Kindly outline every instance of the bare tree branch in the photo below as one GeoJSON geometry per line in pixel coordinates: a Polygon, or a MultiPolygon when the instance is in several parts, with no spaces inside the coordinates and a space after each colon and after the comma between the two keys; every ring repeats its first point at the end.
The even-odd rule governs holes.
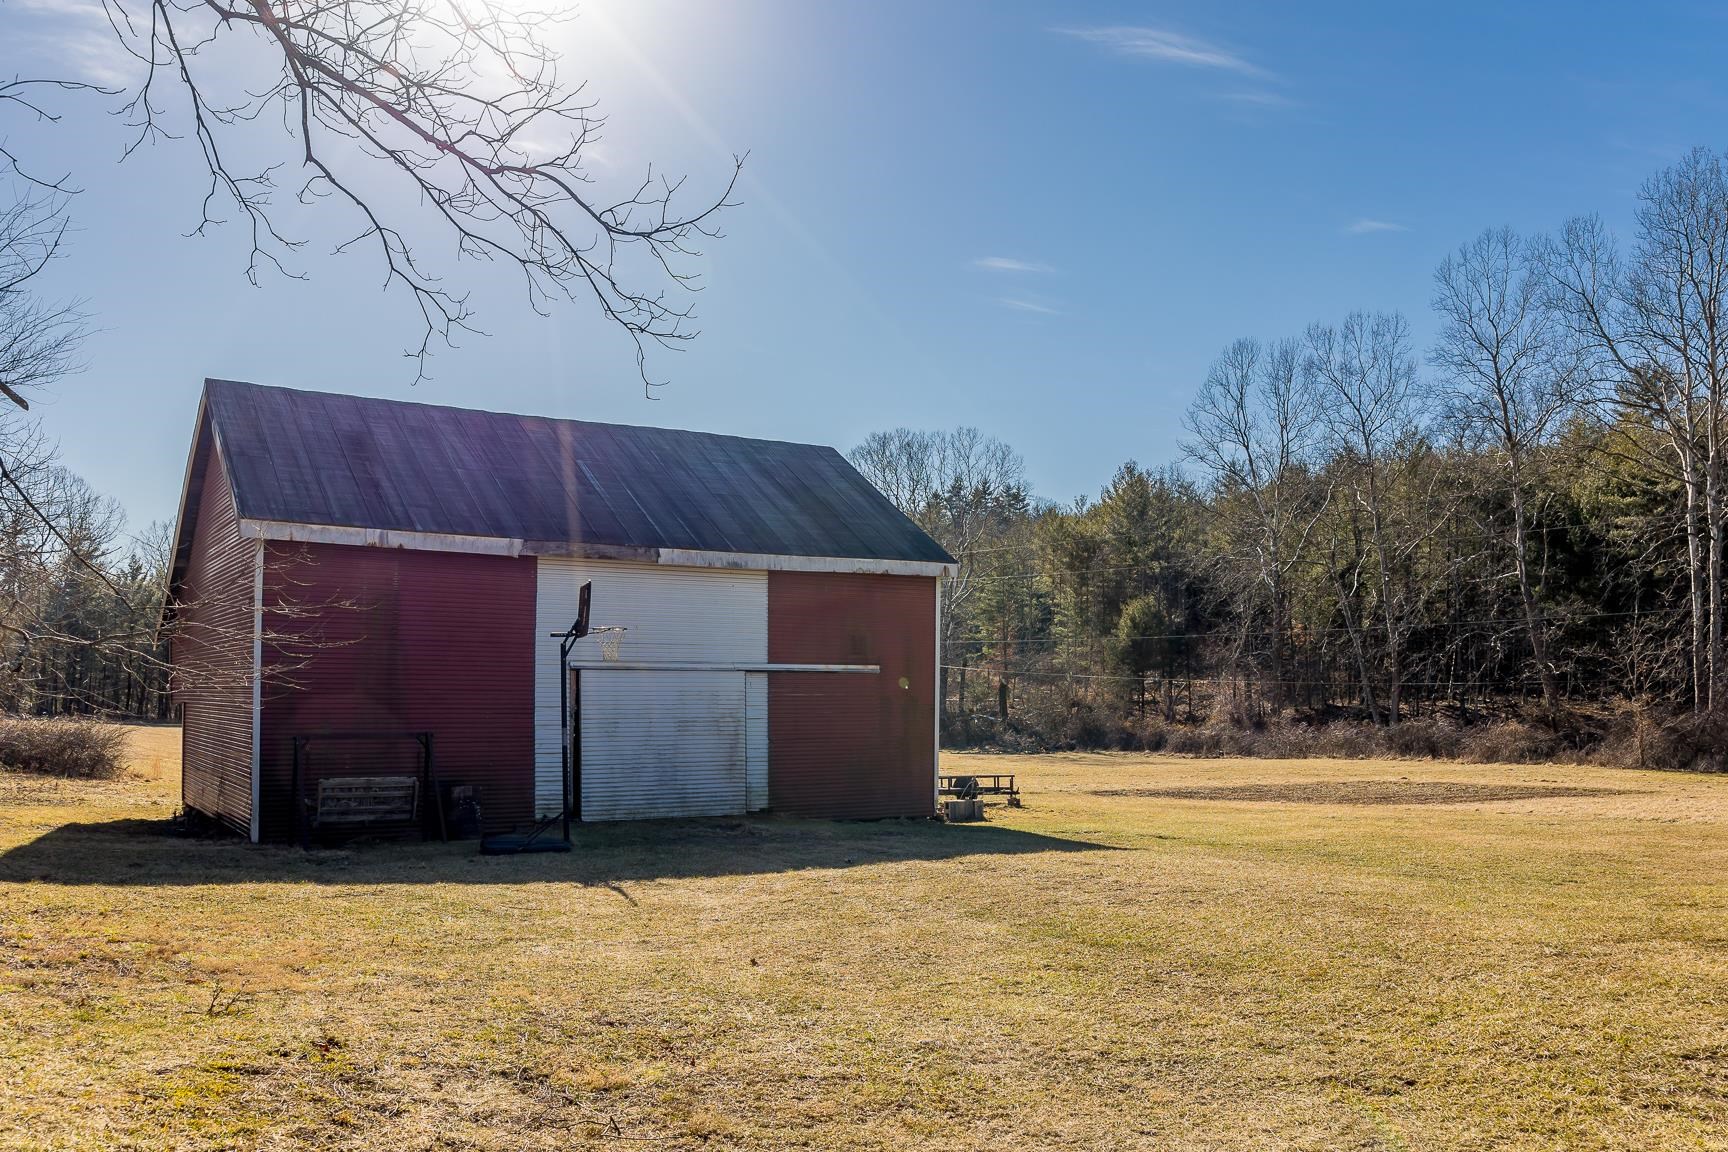
{"type": "Polygon", "coordinates": [[[36,196],[22,196],[0,210],[0,395],[23,411],[29,408],[27,393],[78,368],[77,350],[86,332],[85,318],[75,304],[50,304],[30,292],[31,282],[62,252],[68,226],[63,210],[65,198],[47,193],[36,196]]]}
{"type": "Polygon", "coordinates": [[[292,276],[286,260],[302,243],[281,231],[273,195],[286,189],[303,204],[327,199],[345,205],[356,226],[335,250],[370,248],[382,268],[384,285],[407,291],[422,323],[419,341],[408,350],[423,378],[435,343],[452,346],[461,332],[478,332],[467,293],[447,285],[409,237],[424,230],[425,214],[453,240],[455,256],[515,266],[531,307],[544,315],[553,298],[588,299],[632,340],[644,388],[653,395],[646,357],[651,347],[676,348],[697,335],[690,295],[701,288],[693,263],[704,240],[718,237],[717,214],[730,204],[744,159],[739,155],[718,194],[690,202],[682,183],[653,172],[609,195],[599,190],[585,160],[605,124],[581,85],[564,82],[544,33],[558,18],[546,11],[511,9],[488,0],[103,0],[109,24],[122,47],[142,64],[144,76],[123,107],[135,131],[128,153],[149,142],[191,137],[209,177],[195,233],[236,215],[249,230],[248,278],[267,268],[292,276]],[[241,135],[268,113],[278,116],[292,148],[257,170],[237,166],[241,135]],[[228,53],[262,50],[275,68],[265,85],[229,92],[216,65],[228,53]]]}

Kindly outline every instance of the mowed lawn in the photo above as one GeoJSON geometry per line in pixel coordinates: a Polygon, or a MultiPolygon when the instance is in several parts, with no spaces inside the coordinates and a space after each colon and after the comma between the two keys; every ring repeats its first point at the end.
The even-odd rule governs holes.
{"type": "Polygon", "coordinates": [[[167,823],[178,797],[175,730],[136,732],[137,779],[83,785],[0,777],[0,1147],[36,1149],[1115,1148],[1175,1149],[1728,1148],[1728,779],[1591,769],[1385,762],[1180,760],[1135,755],[945,756],[949,768],[1021,773],[1026,807],[992,807],[987,825],[809,823],[771,819],[582,828],[574,855],[481,859],[471,844],[369,846],[315,853],[173,837],[167,823]]]}

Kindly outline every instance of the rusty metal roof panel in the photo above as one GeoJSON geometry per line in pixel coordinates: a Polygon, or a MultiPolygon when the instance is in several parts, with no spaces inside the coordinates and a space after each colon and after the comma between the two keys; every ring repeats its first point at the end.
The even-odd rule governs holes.
{"type": "Polygon", "coordinates": [[[240,512],[246,518],[309,524],[605,546],[947,563],[952,559],[831,448],[686,431],[505,414],[209,379],[206,384],[208,410],[228,459],[240,512]]]}

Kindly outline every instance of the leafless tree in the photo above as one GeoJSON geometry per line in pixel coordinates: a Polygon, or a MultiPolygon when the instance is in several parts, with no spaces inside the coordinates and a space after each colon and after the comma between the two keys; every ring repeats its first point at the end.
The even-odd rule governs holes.
{"type": "Polygon", "coordinates": [[[0,490],[0,652],[4,653],[5,674],[0,680],[0,698],[14,707],[26,705],[41,691],[45,673],[65,681],[75,678],[66,649],[101,644],[114,631],[133,631],[130,625],[113,626],[117,616],[108,604],[121,591],[109,575],[123,518],[117,502],[101,495],[56,462],[53,450],[34,425],[26,425],[6,443],[8,484],[0,490]]]}
{"type": "MultiPolygon", "coordinates": [[[[67,227],[62,198],[51,192],[24,192],[0,209],[0,397],[19,410],[27,410],[29,392],[74,370],[85,324],[76,304],[48,302],[32,291],[32,283],[63,250],[67,227]]],[[[0,438],[0,459],[4,452],[4,441],[0,438]]]]}
{"type": "Polygon", "coordinates": [[[411,353],[423,375],[434,344],[477,329],[467,293],[447,283],[408,237],[428,234],[409,204],[428,214],[462,257],[501,262],[519,271],[531,306],[542,312],[554,297],[587,298],[632,340],[645,387],[652,389],[645,356],[649,346],[677,346],[696,335],[688,292],[700,287],[691,264],[736,185],[742,157],[717,193],[688,203],[682,182],[652,172],[610,192],[600,189],[585,161],[605,125],[582,85],[562,78],[545,34],[555,14],[482,0],[102,0],[118,43],[139,62],[141,80],[123,105],[137,132],[129,149],[184,135],[196,142],[208,180],[198,232],[232,215],[250,234],[249,278],[268,267],[290,275],[289,255],[304,242],[285,233],[275,197],[284,192],[307,204],[328,200],[343,207],[352,227],[336,251],[368,246],[379,262],[384,283],[407,291],[423,325],[411,353]],[[273,119],[286,131],[279,146],[252,127],[273,119]],[[262,142],[270,158],[259,167],[237,159],[257,152],[262,142]]]}
{"type": "MultiPolygon", "coordinates": [[[[1329,498],[1313,471],[1319,447],[1320,415],[1303,390],[1301,344],[1289,339],[1268,345],[1240,338],[1213,363],[1185,422],[1190,435],[1183,445],[1186,455],[1206,469],[1223,506],[1241,509],[1243,522],[1229,525],[1231,538],[1242,542],[1232,568],[1253,574],[1253,584],[1263,590],[1270,613],[1273,711],[1281,710],[1287,687],[1286,651],[1290,625],[1288,581],[1294,568],[1306,561],[1310,535],[1329,498]]],[[[1253,586],[1242,593],[1241,617],[1252,618],[1253,586]]]]}
{"type": "Polygon", "coordinates": [[[1578,333],[1591,343],[1614,386],[1605,399],[1647,420],[1666,442],[1683,485],[1692,626],[1693,703],[1698,711],[1728,706],[1728,662],[1724,659],[1723,567],[1726,560],[1723,441],[1728,391],[1728,173],[1720,154],[1699,148],[1646,182],[1641,190],[1637,240],[1624,260],[1599,219],[1590,216],[1569,221],[1552,250],[1550,283],[1578,333]]]}
{"type": "MultiPolygon", "coordinates": [[[[0,694],[16,706],[26,688],[27,671],[42,645],[67,638],[62,622],[90,586],[122,595],[105,568],[121,519],[116,503],[93,492],[80,479],[58,465],[56,452],[28,413],[30,393],[75,370],[86,323],[76,304],[47,302],[34,290],[39,276],[63,252],[67,226],[60,184],[15,172],[7,180],[16,195],[0,212],[0,646],[5,662],[0,694]]],[[[21,100],[16,85],[0,85],[0,103],[21,100]]],[[[16,166],[10,153],[0,153],[0,161],[16,166]]]]}
{"type": "Polygon", "coordinates": [[[1024,491],[1024,462],[1010,446],[970,426],[947,431],[923,432],[904,429],[873,433],[848,455],[851,463],[903,512],[943,544],[959,560],[972,553],[990,530],[993,516],[992,502],[1002,495],[1024,491]]]}
{"type": "Polygon", "coordinates": [[[940,486],[937,479],[940,458],[943,454],[945,433],[912,430],[903,428],[873,432],[849,454],[849,460],[885,496],[901,511],[916,521],[928,515],[940,486]]]}
{"type": "Polygon", "coordinates": [[[904,513],[948,549],[957,561],[955,572],[942,583],[940,700],[946,701],[947,670],[956,640],[966,628],[968,611],[979,590],[990,548],[1016,513],[1024,513],[1027,499],[1022,458],[1008,445],[969,426],[943,432],[924,432],[902,429],[873,433],[848,455],[853,465],[904,513]]]}
{"type": "Polygon", "coordinates": [[[1538,452],[1576,405],[1587,380],[1582,349],[1562,316],[1553,307],[1540,245],[1532,245],[1508,228],[1487,230],[1446,258],[1435,273],[1433,304],[1442,326],[1429,360],[1443,375],[1447,411],[1468,445],[1486,449],[1501,463],[1512,510],[1510,547],[1530,649],[1539,674],[1545,705],[1552,718],[1559,706],[1559,685],[1530,559],[1531,512],[1527,500],[1538,452]]]}
{"type": "Polygon", "coordinates": [[[14,177],[23,187],[0,213],[0,633],[5,633],[7,693],[13,694],[52,585],[49,575],[61,561],[81,555],[79,543],[102,535],[95,520],[94,494],[57,465],[53,448],[27,414],[30,392],[74,369],[85,324],[74,305],[48,303],[33,292],[33,282],[62,250],[67,227],[58,193],[14,177]]]}
{"type": "MultiPolygon", "coordinates": [[[[1412,486],[1395,483],[1396,472],[1419,460],[1423,447],[1419,432],[1423,398],[1407,320],[1399,314],[1355,312],[1338,325],[1312,324],[1304,337],[1303,373],[1309,401],[1320,415],[1324,436],[1363,529],[1348,534],[1361,537],[1362,548],[1344,563],[1335,562],[1340,603],[1360,665],[1366,670],[1366,642],[1356,609],[1362,561],[1367,560],[1383,642],[1382,659],[1387,680],[1386,719],[1398,723],[1404,670],[1404,645],[1417,607],[1410,585],[1396,576],[1404,563],[1437,527],[1395,506],[1397,495],[1410,493],[1412,486]]],[[[1370,677],[1364,676],[1365,701],[1372,716],[1379,714],[1370,677]]]]}

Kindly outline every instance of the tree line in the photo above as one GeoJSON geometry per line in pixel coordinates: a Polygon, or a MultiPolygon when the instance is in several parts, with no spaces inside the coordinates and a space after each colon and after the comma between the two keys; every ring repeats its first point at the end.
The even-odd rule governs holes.
{"type": "Polygon", "coordinates": [[[1568,220],[1550,236],[1491,228],[1454,250],[1433,273],[1434,342],[1419,348],[1404,315],[1367,309],[1286,334],[1245,335],[1218,353],[1186,413],[1183,459],[1160,469],[1125,463],[1097,497],[1062,506],[1034,497],[1014,449],[975,430],[876,432],[851,452],[852,462],[959,560],[943,589],[941,660],[945,725],[954,739],[986,738],[1010,726],[1053,738],[1133,731],[1138,724],[1353,718],[1387,728],[1417,716],[1464,724],[1514,714],[1558,729],[1626,706],[1705,718],[1728,710],[1723,614],[1725,406],[1728,402],[1728,159],[1699,148],[1642,185],[1633,235],[1621,242],[1593,215],[1568,220]]]}
{"type": "Polygon", "coordinates": [[[8,482],[0,486],[0,712],[37,715],[102,714],[158,720],[170,717],[168,652],[159,628],[170,552],[167,526],[153,523],[136,537],[128,533],[121,507],[60,464],[38,428],[15,417],[0,417],[0,440],[8,482]]]}
{"type": "MultiPolygon", "coordinates": [[[[1254,725],[1269,718],[1355,719],[1390,729],[1411,718],[1440,717],[1462,724],[1512,714],[1557,727],[1626,705],[1708,718],[1728,710],[1723,591],[1725,405],[1728,405],[1728,169],[1722,156],[1701,148],[1653,176],[1641,191],[1634,232],[1624,242],[1593,216],[1568,221],[1550,236],[1492,229],[1461,245],[1433,275],[1436,338],[1418,348],[1407,318],[1385,311],[1360,311],[1295,333],[1246,335],[1220,350],[1185,415],[1184,458],[1158,469],[1125,463],[1096,497],[1064,505],[1037,499],[1019,454],[975,429],[872,434],[851,453],[854,463],[960,562],[943,587],[940,678],[951,737],[987,737],[1014,725],[1049,737],[1097,739],[1148,725],[1212,721],[1254,725]]],[[[21,408],[0,417],[0,708],[166,715],[168,683],[159,627],[168,533],[160,525],[129,538],[117,507],[60,465],[21,408]]],[[[15,361],[64,370],[77,318],[64,330],[27,322],[33,303],[0,285],[15,361]],[[37,338],[34,362],[16,352],[37,338]]],[[[57,237],[26,219],[0,231],[10,266],[28,272],[50,256],[57,237]]]]}
{"type": "Polygon", "coordinates": [[[122,509],[61,464],[57,449],[28,410],[30,393],[75,371],[86,320],[74,304],[47,302],[30,292],[33,280],[61,251],[68,226],[56,195],[20,195],[0,210],[0,713],[50,714],[99,713],[163,719],[169,712],[167,655],[158,630],[167,576],[168,528],[153,524],[137,536],[128,535],[122,509]]]}

